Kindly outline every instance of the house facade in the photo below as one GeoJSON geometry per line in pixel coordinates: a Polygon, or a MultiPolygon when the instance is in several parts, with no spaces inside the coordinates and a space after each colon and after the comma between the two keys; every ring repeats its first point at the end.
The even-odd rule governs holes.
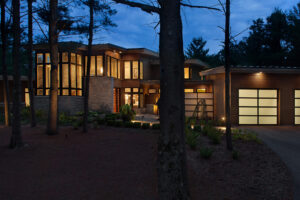
{"type": "MultiPolygon", "coordinates": [[[[119,112],[120,105],[130,104],[137,113],[158,114],[157,102],[160,97],[160,69],[158,53],[142,48],[136,48],[128,49],[110,44],[99,44],[92,47],[89,94],[89,110],[106,110],[112,112],[119,112]]],[[[292,67],[260,67],[234,66],[231,72],[231,118],[233,125],[300,125],[300,68],[292,67]]],[[[225,121],[225,72],[224,67],[210,68],[204,63],[199,60],[190,59],[185,61],[184,67],[185,105],[186,116],[204,117],[220,121],[225,121]]],[[[70,42],[59,44],[59,68],[58,72],[59,88],[59,111],[74,113],[83,110],[84,80],[87,72],[87,46],[77,43],[70,42]]],[[[48,110],[49,100],[51,63],[48,45],[35,45],[36,57],[36,79],[35,83],[36,89],[36,109],[48,110]]]]}
{"type": "MultiPolygon", "coordinates": [[[[156,104],[160,96],[160,69],[158,53],[142,48],[136,48],[128,49],[110,44],[102,44],[98,45],[93,45],[92,50],[90,75],[89,98],[89,110],[106,110],[112,112],[119,112],[120,105],[129,104],[138,113],[143,113],[158,114],[158,108],[156,104]]],[[[59,67],[58,71],[59,91],[59,110],[66,112],[75,113],[82,110],[83,100],[83,86],[87,71],[87,46],[77,43],[69,42],[59,44],[59,67]]],[[[49,98],[51,74],[50,76],[51,67],[49,50],[48,45],[35,45],[36,59],[36,103],[37,109],[47,110],[49,98]]],[[[198,96],[212,95],[212,87],[210,82],[202,79],[200,72],[209,68],[206,64],[198,60],[191,60],[185,62],[184,70],[186,93],[202,93],[198,95],[191,95],[191,100],[196,102],[198,96]]],[[[212,107],[207,112],[210,118],[213,118],[213,112],[212,107]]],[[[190,107],[188,112],[190,115],[195,111],[190,107]]]]}

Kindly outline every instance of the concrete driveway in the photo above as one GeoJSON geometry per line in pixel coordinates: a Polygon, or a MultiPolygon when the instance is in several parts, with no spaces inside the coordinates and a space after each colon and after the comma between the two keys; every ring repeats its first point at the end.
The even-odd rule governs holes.
{"type": "Polygon", "coordinates": [[[277,153],[286,164],[290,170],[293,176],[294,182],[294,186],[295,195],[294,193],[295,200],[300,200],[300,127],[290,126],[263,126],[259,127],[238,127],[244,129],[245,128],[256,131],[258,135],[273,151],[277,153]]]}

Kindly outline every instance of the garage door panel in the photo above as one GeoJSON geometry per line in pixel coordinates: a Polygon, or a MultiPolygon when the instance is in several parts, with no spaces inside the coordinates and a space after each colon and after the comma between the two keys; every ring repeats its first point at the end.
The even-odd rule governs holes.
{"type": "Polygon", "coordinates": [[[247,97],[256,98],[257,96],[257,90],[255,89],[240,89],[239,92],[239,97],[247,97]]]}
{"type": "Polygon", "coordinates": [[[252,108],[244,107],[245,108],[241,107],[239,109],[239,115],[258,115],[257,108],[256,107],[252,108]]]}
{"type": "Polygon", "coordinates": [[[213,99],[213,93],[198,93],[198,98],[201,99],[201,98],[208,99],[213,99]]]}
{"type": "Polygon", "coordinates": [[[259,117],[259,124],[264,125],[272,125],[272,124],[276,125],[277,123],[277,117],[273,116],[268,116],[264,117],[259,117]]]}
{"type": "Polygon", "coordinates": [[[277,98],[277,90],[259,90],[259,98],[277,98]]]}
{"type": "Polygon", "coordinates": [[[239,106],[257,106],[257,99],[239,99],[239,106]]]}
{"type": "Polygon", "coordinates": [[[300,124],[300,117],[295,117],[295,124],[298,125],[300,124]]]}
{"type": "Polygon", "coordinates": [[[277,108],[259,108],[259,115],[274,115],[272,116],[277,115],[277,108]]]}
{"type": "Polygon", "coordinates": [[[300,107],[300,99],[295,99],[295,107],[300,107]]]}
{"type": "Polygon", "coordinates": [[[257,123],[257,116],[239,116],[239,124],[244,125],[242,124],[247,125],[256,125],[257,123]]]}
{"type": "Polygon", "coordinates": [[[259,99],[259,106],[272,106],[277,107],[277,99],[259,99]]]}

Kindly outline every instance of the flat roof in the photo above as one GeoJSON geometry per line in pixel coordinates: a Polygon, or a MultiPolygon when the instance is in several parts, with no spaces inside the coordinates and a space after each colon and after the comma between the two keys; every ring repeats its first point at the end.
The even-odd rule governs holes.
{"type": "MultiPolygon", "coordinates": [[[[288,74],[300,74],[300,67],[284,66],[242,66],[239,65],[235,66],[231,66],[231,72],[236,73],[255,73],[260,72],[269,73],[288,74]]],[[[225,73],[225,69],[224,66],[221,66],[206,70],[201,72],[201,75],[205,76],[210,75],[221,74],[225,73]]]]}
{"type": "MultiPolygon", "coordinates": [[[[134,53],[146,55],[155,57],[159,57],[159,54],[156,52],[146,48],[126,48],[116,45],[109,43],[104,43],[102,44],[96,44],[92,45],[92,50],[97,51],[106,51],[104,50],[118,51],[118,53],[134,53]]],[[[59,42],[58,45],[59,50],[61,51],[65,50],[66,51],[78,50],[87,51],[88,49],[88,45],[76,42],[69,41],[71,42],[59,42]]],[[[34,50],[49,50],[49,45],[48,43],[44,43],[42,44],[35,44],[34,46],[34,50]]]]}

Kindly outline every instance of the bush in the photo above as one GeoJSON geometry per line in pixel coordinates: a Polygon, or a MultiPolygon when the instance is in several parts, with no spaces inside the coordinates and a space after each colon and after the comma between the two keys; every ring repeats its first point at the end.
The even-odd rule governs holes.
{"type": "Polygon", "coordinates": [[[59,112],[58,120],[59,118],[59,123],[63,125],[67,125],[71,124],[74,120],[74,118],[66,113],[65,112],[61,112],[60,114],[59,112]]]}
{"type": "Polygon", "coordinates": [[[109,126],[114,126],[115,125],[115,121],[113,120],[109,120],[105,123],[109,126]]]}
{"type": "Polygon", "coordinates": [[[141,128],[141,123],[139,122],[134,122],[133,124],[133,128],[141,128]]]}
{"type": "Polygon", "coordinates": [[[149,129],[150,127],[150,123],[143,123],[142,126],[143,129],[149,129]]]}
{"type": "Polygon", "coordinates": [[[200,135],[199,133],[191,130],[190,129],[186,129],[186,142],[192,150],[195,150],[197,146],[199,137],[200,135]]]}
{"type": "Polygon", "coordinates": [[[96,121],[98,125],[102,125],[106,123],[104,122],[106,122],[104,118],[98,117],[97,117],[96,121]]]}
{"type": "Polygon", "coordinates": [[[131,106],[127,104],[126,104],[120,107],[120,113],[121,117],[124,122],[133,120],[135,116],[136,113],[132,110],[131,106]]]}
{"type": "Polygon", "coordinates": [[[42,110],[36,110],[36,117],[37,121],[44,121],[48,118],[47,117],[44,111],[42,110]]]}
{"type": "Polygon", "coordinates": [[[122,121],[115,121],[114,126],[117,127],[122,127],[123,124],[122,121]]]}
{"type": "Polygon", "coordinates": [[[201,148],[200,151],[200,156],[205,159],[210,159],[213,153],[213,150],[207,147],[205,148],[201,148]]]}
{"type": "Polygon", "coordinates": [[[153,124],[152,127],[152,129],[156,130],[160,130],[160,124],[153,124]]]}
{"type": "Polygon", "coordinates": [[[109,114],[105,115],[105,118],[104,118],[106,122],[109,121],[115,121],[117,119],[117,115],[115,114],[109,114]]]}
{"type": "Polygon", "coordinates": [[[239,129],[237,129],[232,132],[232,139],[235,140],[249,141],[253,141],[259,144],[262,144],[262,141],[258,138],[256,133],[252,131],[246,130],[243,131],[239,129]]]}
{"type": "Polygon", "coordinates": [[[219,144],[221,143],[222,133],[221,131],[214,128],[213,128],[209,130],[208,135],[209,138],[213,144],[219,144]]]}
{"type": "Polygon", "coordinates": [[[201,126],[200,125],[196,125],[195,127],[194,125],[194,131],[199,132],[201,132],[201,126]]]}
{"type": "Polygon", "coordinates": [[[129,128],[133,128],[133,123],[129,122],[131,121],[125,121],[127,122],[123,122],[124,127],[129,128]]]}
{"type": "Polygon", "coordinates": [[[239,152],[235,150],[232,152],[232,157],[234,160],[238,160],[240,156],[239,152]]]}
{"type": "Polygon", "coordinates": [[[24,120],[29,120],[30,118],[30,107],[24,107],[23,109],[22,107],[21,114],[21,119],[24,120]]]}

